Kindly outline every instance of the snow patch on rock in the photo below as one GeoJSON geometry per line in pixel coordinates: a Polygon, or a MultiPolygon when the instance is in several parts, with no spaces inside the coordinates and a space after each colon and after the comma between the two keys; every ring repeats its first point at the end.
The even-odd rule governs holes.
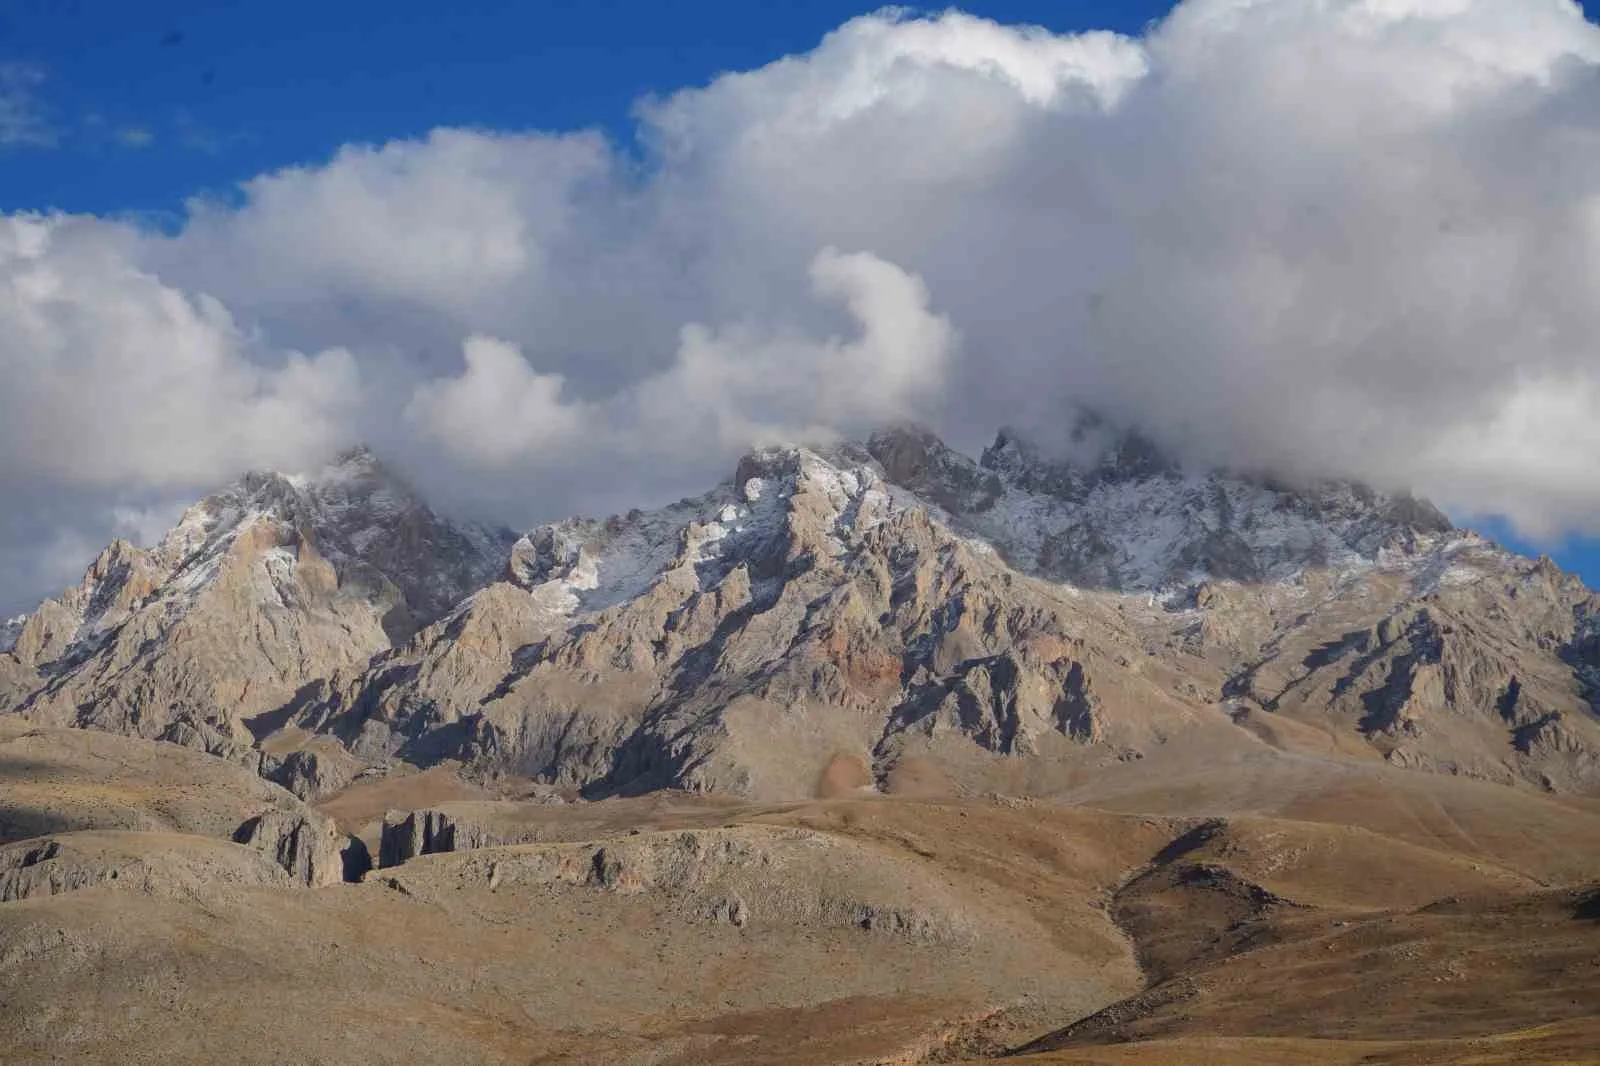
{"type": "Polygon", "coordinates": [[[547,609],[566,614],[595,613],[636,598],[671,572],[687,569],[701,588],[709,588],[741,563],[760,571],[789,534],[794,510],[799,506],[828,530],[826,548],[834,555],[845,553],[858,538],[896,511],[922,503],[895,495],[865,455],[855,462],[797,446],[763,449],[747,455],[734,479],[703,495],[651,511],[637,510],[603,520],[573,519],[541,526],[522,537],[512,549],[512,578],[536,595],[547,609]]]}
{"type": "Polygon", "coordinates": [[[0,654],[10,652],[15,646],[23,628],[28,620],[28,615],[20,615],[0,621],[0,654]]]}

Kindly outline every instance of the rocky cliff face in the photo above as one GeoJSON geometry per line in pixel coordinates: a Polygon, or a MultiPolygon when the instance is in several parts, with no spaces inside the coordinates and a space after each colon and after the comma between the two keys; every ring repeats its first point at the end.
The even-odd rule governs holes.
{"type": "MultiPolygon", "coordinates": [[[[1186,469],[1145,441],[1089,421],[1061,454],[1049,455],[1007,431],[975,463],[916,428],[881,433],[862,445],[770,449],[746,455],[727,484],[664,509],[542,526],[512,543],[439,520],[358,455],[311,482],[263,475],[201,505],[157,549],[109,548],[79,589],[30,616],[9,655],[11,705],[36,715],[246,754],[259,736],[277,754],[288,736],[335,739],[349,755],[293,754],[295,791],[312,795],[370,764],[459,760],[480,776],[528,778],[595,796],[676,787],[784,798],[865,788],[1047,791],[1168,744],[1324,744],[1348,757],[1600,794],[1600,601],[1574,579],[1456,529],[1427,503],[1339,482],[1295,487],[1266,478],[1186,469]]],[[[262,770],[282,776],[289,763],[263,753],[262,770]]]]}
{"type": "Polygon", "coordinates": [[[65,893],[99,885],[109,885],[150,895],[194,896],[216,883],[276,887],[293,884],[287,871],[269,855],[210,838],[168,834],[103,831],[84,831],[30,839],[0,847],[0,903],[65,893]]]}
{"type": "Polygon", "coordinates": [[[298,883],[313,887],[357,881],[373,866],[364,842],[339,833],[331,821],[313,813],[272,810],[248,820],[234,834],[234,842],[268,855],[298,883]]]}
{"type": "Polygon", "coordinates": [[[0,621],[0,652],[8,652],[13,649],[21,632],[27,621],[27,616],[23,615],[0,621]]]}

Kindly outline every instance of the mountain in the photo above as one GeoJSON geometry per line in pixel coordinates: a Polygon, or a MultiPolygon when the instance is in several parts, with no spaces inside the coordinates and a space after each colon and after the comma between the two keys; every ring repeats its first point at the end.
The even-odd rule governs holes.
{"type": "Polygon", "coordinates": [[[354,450],[309,478],[257,472],[193,506],[155,548],[144,549],[116,540],[92,563],[79,586],[44,604],[12,628],[9,650],[0,657],[0,709],[15,710],[44,725],[86,727],[180,744],[259,762],[249,724],[257,716],[285,705],[303,685],[342,667],[358,666],[438,617],[501,570],[511,535],[440,519],[367,450],[354,450]]]}
{"type": "Polygon", "coordinates": [[[1086,418],[1052,448],[1007,430],[975,461],[913,426],[838,445],[758,449],[705,495],[605,519],[570,518],[515,535],[438,516],[369,453],[358,451],[307,477],[257,473],[195,506],[155,548],[112,544],[74,588],[8,628],[0,672],[0,895],[0,1062],[652,1063],[1123,1062],[1588,1061],[1600,1035],[1600,769],[1600,600],[1572,576],[1455,528],[1425,502],[1344,482],[1290,483],[1261,474],[1189,469],[1147,440],[1086,418]]]}
{"type": "Polygon", "coordinates": [[[1213,579],[1253,584],[1288,581],[1309,570],[1346,570],[1373,563],[1383,553],[1415,556],[1453,529],[1448,519],[1424,501],[1379,493],[1357,483],[1329,482],[1292,486],[1273,479],[1220,471],[1190,472],[1136,432],[1111,435],[1098,420],[1086,419],[1075,428],[1075,445],[1099,441],[1087,455],[1050,457],[1012,431],[1002,431],[978,464],[947,448],[929,432],[909,427],[875,436],[866,447],[891,482],[939,508],[948,526],[994,545],[1013,568],[1032,576],[1081,587],[1129,592],[1169,591],[1213,579]]]}
{"type": "Polygon", "coordinates": [[[154,550],[113,544],[74,590],[29,617],[9,654],[9,705],[36,720],[166,739],[249,760],[306,795],[394,766],[460,762],[480,779],[527,779],[598,796],[674,787],[783,799],[848,788],[1041,791],[1162,752],[1199,746],[1238,756],[1263,746],[1600,795],[1600,601],[1576,579],[1459,530],[1427,503],[1339,481],[1294,486],[1264,476],[1187,469],[1145,439],[1084,420],[1061,455],[1050,455],[1008,430],[975,462],[914,426],[827,448],[776,447],[747,454],[727,483],[663,509],[546,524],[517,539],[438,518],[363,451],[308,479],[256,474],[194,508],[154,550]]]}

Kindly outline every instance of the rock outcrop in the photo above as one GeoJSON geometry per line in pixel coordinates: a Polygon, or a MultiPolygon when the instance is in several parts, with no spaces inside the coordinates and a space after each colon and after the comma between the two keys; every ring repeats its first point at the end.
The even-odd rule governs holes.
{"type": "Polygon", "coordinates": [[[392,810],[385,813],[380,830],[379,866],[396,866],[418,856],[537,842],[545,838],[538,813],[547,807],[564,805],[563,799],[545,790],[536,790],[516,800],[490,801],[459,801],[419,810],[392,810]]]}
{"type": "Polygon", "coordinates": [[[530,885],[622,895],[664,897],[684,921],[724,923],[739,927],[780,923],[851,929],[879,936],[951,943],[970,942],[983,922],[962,902],[925,879],[913,861],[831,835],[800,829],[746,828],[644,833],[598,843],[551,843],[498,847],[406,865],[390,873],[390,886],[425,899],[455,884],[507,889],[530,885]],[[921,885],[915,893],[900,886],[921,885]]]}
{"type": "Polygon", "coordinates": [[[289,875],[268,856],[217,839],[168,833],[86,831],[35,838],[0,847],[0,903],[62,893],[102,885],[160,896],[194,896],[221,885],[288,886],[289,875]]]}
{"type": "Polygon", "coordinates": [[[418,811],[389,811],[382,822],[379,865],[383,867],[397,866],[417,856],[482,848],[510,842],[502,840],[489,827],[464,821],[442,810],[427,809],[418,811]]]}
{"type": "Polygon", "coordinates": [[[300,884],[315,887],[360,880],[372,866],[366,845],[358,839],[340,834],[332,821],[307,812],[300,813],[271,811],[245,821],[234,834],[235,842],[269,855],[300,884]]]}

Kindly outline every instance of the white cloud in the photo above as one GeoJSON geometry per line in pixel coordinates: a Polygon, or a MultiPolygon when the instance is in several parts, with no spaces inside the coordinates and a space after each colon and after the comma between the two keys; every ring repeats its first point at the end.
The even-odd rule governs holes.
{"type": "Polygon", "coordinates": [[[153,262],[182,276],[200,278],[220,297],[248,305],[300,305],[345,300],[411,304],[467,320],[512,289],[536,292],[547,280],[552,246],[560,242],[579,213],[585,182],[604,174],[609,163],[602,141],[592,136],[553,137],[439,129],[422,141],[345,147],[325,166],[287,168],[245,182],[241,206],[203,201],[192,202],[190,223],[175,247],[153,249],[153,262]]]}
{"type": "Polygon", "coordinates": [[[101,222],[60,216],[9,216],[0,221],[0,379],[0,481],[44,481],[65,486],[144,487],[154,490],[216,481],[254,463],[293,464],[309,460],[339,443],[341,411],[356,402],[357,367],[348,352],[264,353],[265,362],[253,362],[256,346],[215,299],[174,290],[129,264],[128,248],[138,235],[101,222]]]}
{"type": "Polygon", "coordinates": [[[647,430],[642,442],[678,441],[682,450],[698,441],[716,457],[758,442],[812,438],[827,433],[867,431],[879,424],[923,414],[942,390],[944,369],[959,345],[952,323],[930,310],[928,290],[920,279],[869,253],[844,254],[827,247],[810,263],[811,292],[820,302],[842,304],[860,333],[849,340],[836,335],[821,339],[791,331],[774,332],[741,324],[712,329],[696,323],[683,329],[675,363],[628,394],[623,417],[647,430]]]}
{"type": "Polygon", "coordinates": [[[673,466],[715,464],[756,442],[813,438],[840,432],[863,432],[880,424],[921,414],[940,394],[945,366],[957,350],[958,338],[949,321],[929,309],[929,295],[921,280],[868,253],[844,254],[830,248],[818,253],[810,267],[812,293],[819,301],[843,306],[858,335],[821,337],[741,323],[715,328],[693,323],[683,328],[672,364],[599,403],[567,396],[562,376],[537,372],[514,345],[483,337],[470,337],[464,346],[465,369],[460,375],[419,384],[406,409],[406,418],[457,459],[489,468],[548,465],[569,470],[626,460],[636,476],[671,476],[673,466]]]}
{"type": "Polygon", "coordinates": [[[406,417],[456,455],[468,461],[499,467],[518,461],[537,460],[542,449],[565,446],[583,423],[580,409],[562,402],[563,379],[558,375],[539,374],[530,367],[516,347],[494,339],[474,336],[464,343],[465,372],[459,377],[420,384],[406,409],[406,417]]]}
{"type": "Polygon", "coordinates": [[[1481,516],[1506,513],[1522,516],[1522,531],[1537,540],[1553,542],[1572,527],[1594,529],[1585,523],[1595,515],[1596,478],[1600,478],[1600,383],[1592,377],[1537,378],[1518,383],[1486,423],[1455,426],[1432,444],[1420,463],[1440,469],[1440,500],[1481,516]]]}
{"type": "Polygon", "coordinates": [[[1409,485],[1466,513],[1505,514],[1528,532],[1600,531],[1600,477],[1591,461],[1600,395],[1600,32],[1570,0],[1189,0],[1141,37],[1051,34],[951,13],[927,20],[886,13],[848,22],[811,51],[640,104],[640,159],[595,135],[443,130],[417,141],[345,148],[324,164],[288,168],[245,183],[238,203],[196,203],[180,233],[160,237],[93,220],[11,220],[0,353],[30,421],[4,427],[0,479],[168,488],[246,464],[282,464],[337,437],[361,436],[401,458],[424,488],[519,521],[665,498],[719,474],[748,440],[812,429],[851,433],[882,419],[917,413],[969,448],[1003,422],[1051,426],[1074,401],[1102,407],[1196,458],[1409,485]],[[107,368],[127,384],[114,398],[84,367],[107,368]],[[43,225],[49,249],[32,262],[19,249],[43,225]],[[189,446],[166,446],[154,429],[170,423],[189,446]]]}

